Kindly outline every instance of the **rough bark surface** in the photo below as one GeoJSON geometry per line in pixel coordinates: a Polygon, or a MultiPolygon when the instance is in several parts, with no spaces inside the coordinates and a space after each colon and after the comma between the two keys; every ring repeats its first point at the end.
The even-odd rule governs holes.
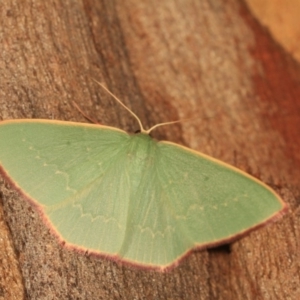
{"type": "Polygon", "coordinates": [[[274,39],[280,43],[296,60],[300,61],[300,21],[299,17],[300,9],[300,2],[297,0],[290,0],[286,1],[276,0],[271,1],[251,0],[245,0],[245,1],[253,14],[259,21],[262,25],[268,28],[272,35],[274,39]]]}
{"type": "Polygon", "coordinates": [[[273,187],[289,205],[290,209],[287,215],[274,224],[255,231],[231,245],[230,251],[214,250],[195,252],[183,261],[180,266],[167,273],[140,270],[104,259],[99,259],[64,249],[41,221],[40,217],[30,205],[0,177],[0,197],[4,212],[0,217],[0,299],[300,299],[300,208],[300,150],[300,67],[270,36],[252,17],[247,8],[241,1],[203,0],[146,1],[40,0],[23,1],[5,0],[0,3],[0,119],[41,118],[86,122],[83,116],[73,107],[72,100],[80,105],[84,112],[102,123],[133,132],[138,128],[134,120],[92,81],[91,77],[103,82],[141,118],[145,127],[164,121],[193,117],[192,121],[158,129],[152,134],[159,139],[164,139],[183,144],[243,169],[273,187]]]}

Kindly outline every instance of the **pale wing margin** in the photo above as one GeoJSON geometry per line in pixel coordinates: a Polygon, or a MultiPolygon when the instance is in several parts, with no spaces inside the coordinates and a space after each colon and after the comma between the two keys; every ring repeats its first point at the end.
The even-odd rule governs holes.
{"type": "Polygon", "coordinates": [[[193,248],[209,246],[227,240],[266,221],[283,208],[283,204],[274,192],[262,183],[249,175],[235,168],[206,156],[178,145],[166,142],[158,142],[151,140],[148,145],[147,160],[142,162],[143,168],[140,172],[139,184],[137,189],[131,189],[125,239],[118,254],[125,259],[133,262],[138,261],[144,264],[164,267],[173,263],[193,248]]]}
{"type": "Polygon", "coordinates": [[[249,175],[229,165],[187,148],[168,142],[159,142],[160,161],[157,165],[157,173],[165,194],[164,199],[169,207],[168,211],[176,223],[176,230],[184,233],[183,241],[185,245],[187,237],[194,246],[208,245],[227,240],[240,233],[267,221],[284,208],[282,200],[266,185],[249,175]]]}
{"type": "Polygon", "coordinates": [[[126,176],[118,176],[120,170],[126,166],[121,165],[126,161],[120,156],[122,145],[126,145],[129,135],[123,131],[104,126],[55,121],[27,120],[21,121],[14,121],[2,122],[0,126],[0,163],[6,174],[17,187],[21,189],[24,194],[42,208],[58,235],[64,240],[72,244],[100,252],[116,252],[123,238],[125,217],[128,204],[128,198],[126,184],[128,184],[126,176]],[[122,199],[120,203],[115,201],[122,199]]]}
{"type": "Polygon", "coordinates": [[[128,219],[126,229],[126,235],[122,247],[118,254],[124,259],[133,263],[141,263],[145,265],[164,268],[171,264],[188,249],[193,247],[193,243],[187,235],[178,226],[178,222],[172,211],[173,207],[171,206],[172,200],[169,196],[165,182],[162,178],[160,164],[162,159],[159,147],[157,142],[149,137],[144,137],[144,139],[138,143],[144,149],[136,152],[133,157],[131,170],[134,170],[134,164],[137,168],[135,173],[140,175],[135,177],[131,172],[130,177],[138,178],[138,182],[134,184],[135,188],[132,188],[130,194],[130,203],[128,213],[128,219]]]}

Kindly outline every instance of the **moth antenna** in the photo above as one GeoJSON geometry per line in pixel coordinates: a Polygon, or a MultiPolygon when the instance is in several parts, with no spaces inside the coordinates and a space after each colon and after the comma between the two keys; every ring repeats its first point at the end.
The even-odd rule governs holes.
{"type": "Polygon", "coordinates": [[[196,117],[192,118],[188,118],[172,121],[160,123],[153,126],[149,129],[144,132],[148,134],[150,133],[150,132],[158,127],[172,124],[179,123],[187,121],[196,120],[194,119],[199,119],[199,117],[196,117]]]}
{"type": "Polygon", "coordinates": [[[107,88],[101,83],[94,79],[93,80],[99,85],[109,94],[121,105],[137,120],[140,127],[141,132],[144,133],[148,133],[144,128],[141,122],[141,121],[135,113],[131,110],[116,96],[107,88]]]}
{"type": "Polygon", "coordinates": [[[83,111],[75,101],[72,101],[72,102],[75,107],[83,116],[85,118],[92,123],[96,124],[100,124],[99,123],[90,117],[85,113],[83,111]]]}
{"type": "Polygon", "coordinates": [[[179,123],[185,120],[183,120],[184,119],[180,120],[172,121],[160,123],[153,126],[149,129],[145,131],[145,133],[150,134],[150,132],[158,127],[172,124],[179,123]]]}

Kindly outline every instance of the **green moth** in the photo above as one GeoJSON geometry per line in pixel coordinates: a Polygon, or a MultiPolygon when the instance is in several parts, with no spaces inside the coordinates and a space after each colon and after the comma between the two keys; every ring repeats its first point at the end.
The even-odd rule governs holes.
{"type": "Polygon", "coordinates": [[[192,250],[209,247],[232,241],[238,236],[274,219],[283,213],[287,206],[273,190],[260,181],[240,170],[208,156],[171,142],[154,140],[148,135],[157,125],[146,131],[133,112],[141,127],[141,133],[132,135],[118,129],[102,125],[43,120],[9,120],[0,122],[0,162],[1,170],[5,177],[30,200],[37,206],[44,220],[60,240],[77,249],[144,267],[154,268],[161,271],[178,264],[179,260],[192,250]]]}

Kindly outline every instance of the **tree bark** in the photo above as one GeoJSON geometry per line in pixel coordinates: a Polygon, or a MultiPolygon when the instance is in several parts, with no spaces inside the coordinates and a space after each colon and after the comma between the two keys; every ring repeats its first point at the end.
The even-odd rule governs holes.
{"type": "Polygon", "coordinates": [[[166,273],[142,270],[105,259],[96,258],[63,248],[42,222],[40,216],[20,194],[13,190],[0,176],[1,201],[3,205],[5,222],[0,222],[1,238],[6,241],[5,250],[0,252],[0,299],[300,299],[300,253],[299,249],[300,227],[299,217],[300,181],[300,134],[300,65],[288,55],[253,18],[242,1],[201,0],[145,1],[132,0],[122,1],[69,0],[65,1],[21,1],[5,0],[1,2],[0,35],[1,42],[0,75],[0,119],[39,118],[86,122],[84,117],[76,110],[72,101],[76,102],[86,114],[104,124],[135,132],[138,128],[136,121],[91,79],[94,78],[102,82],[140,117],[145,127],[165,121],[189,118],[194,119],[172,126],[160,128],[153,132],[153,137],[179,143],[227,162],[255,176],[275,189],[289,205],[289,213],[277,222],[253,232],[231,244],[230,248],[195,252],[181,262],[178,267],[166,273]],[[7,276],[9,265],[14,275],[7,276]]]}

